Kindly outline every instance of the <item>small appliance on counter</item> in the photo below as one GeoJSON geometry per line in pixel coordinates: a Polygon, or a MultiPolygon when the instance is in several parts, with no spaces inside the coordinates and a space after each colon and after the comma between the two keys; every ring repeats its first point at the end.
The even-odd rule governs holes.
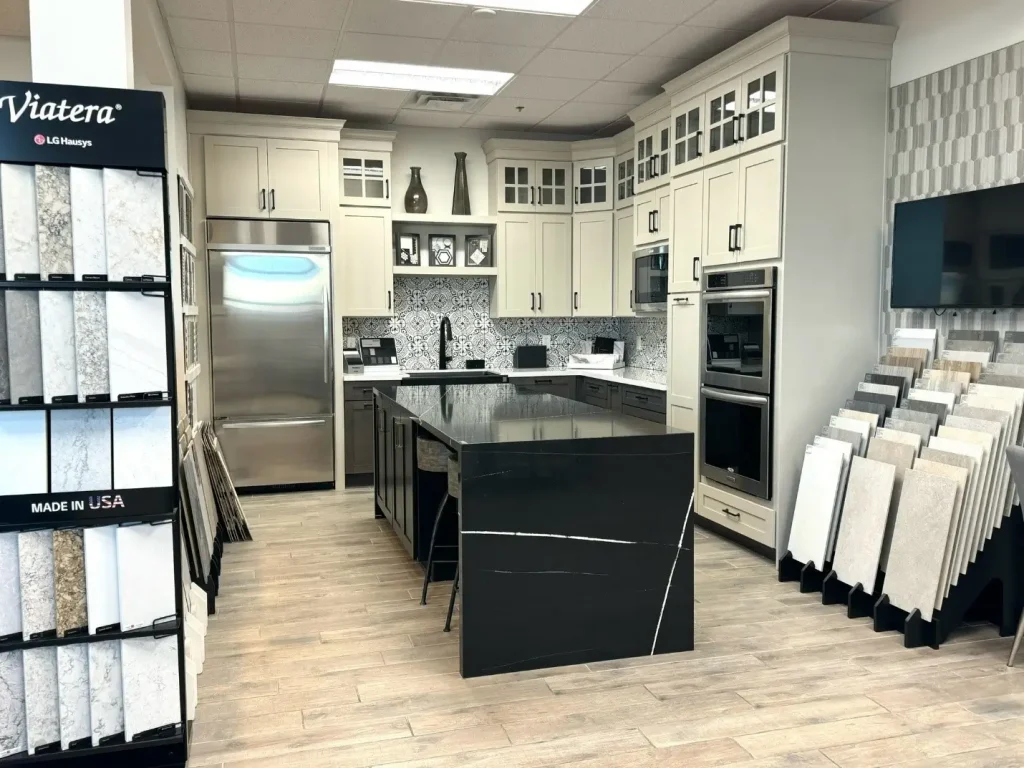
{"type": "Polygon", "coordinates": [[[518,346],[514,352],[513,363],[513,367],[518,370],[529,369],[545,369],[548,367],[547,358],[547,346],[518,346]]]}
{"type": "Polygon", "coordinates": [[[377,374],[399,373],[400,369],[394,338],[361,338],[359,342],[359,351],[365,372],[377,374]]]}
{"type": "Polygon", "coordinates": [[[595,341],[593,348],[608,348],[604,342],[612,341],[612,352],[597,352],[589,354],[570,354],[567,367],[571,369],[613,370],[625,367],[624,357],[625,343],[621,341],[614,341],[606,339],[600,339],[595,341]]]}
{"type": "Polygon", "coordinates": [[[343,350],[343,370],[346,375],[362,375],[365,371],[365,369],[359,349],[355,347],[351,348],[347,348],[343,350]]]}

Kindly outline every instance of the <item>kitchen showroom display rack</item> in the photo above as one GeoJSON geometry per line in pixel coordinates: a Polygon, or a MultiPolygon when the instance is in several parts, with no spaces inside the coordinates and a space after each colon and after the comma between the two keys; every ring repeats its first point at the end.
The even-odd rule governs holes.
{"type": "MultiPolygon", "coordinates": [[[[163,192],[164,274],[127,277],[121,282],[110,281],[101,275],[95,280],[41,280],[39,275],[0,274],[0,291],[55,291],[136,292],[163,299],[164,338],[168,379],[167,391],[118,399],[90,398],[90,402],[0,404],[0,412],[21,411],[49,412],[78,409],[129,409],[167,405],[172,415],[166,438],[170,442],[171,463],[168,486],[0,497],[0,533],[120,526],[172,524],[175,614],[160,618],[148,627],[123,632],[117,624],[112,631],[0,642],[0,653],[141,638],[177,637],[178,723],[136,734],[129,743],[123,733],[103,740],[97,747],[87,738],[63,751],[60,742],[30,754],[24,752],[0,759],[0,768],[51,766],[70,768],[182,768],[186,765],[190,730],[186,708],[184,611],[182,585],[187,579],[188,565],[182,561],[178,471],[179,454],[174,425],[175,401],[172,382],[176,382],[169,207],[164,149],[164,100],[160,93],[22,83],[0,82],[0,96],[11,94],[20,99],[29,88],[43,102],[78,104],[116,104],[115,120],[105,124],[53,126],[24,118],[17,124],[0,121],[0,162],[7,164],[127,170],[161,179],[163,192]],[[90,146],[40,143],[40,135],[60,131],[91,142],[90,146]]],[[[50,433],[47,420],[47,456],[49,452],[50,433]]]]}

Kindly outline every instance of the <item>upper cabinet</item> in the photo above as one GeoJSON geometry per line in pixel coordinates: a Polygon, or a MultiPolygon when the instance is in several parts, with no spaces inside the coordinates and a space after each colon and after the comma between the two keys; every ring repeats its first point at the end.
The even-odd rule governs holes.
{"type": "Polygon", "coordinates": [[[392,208],[391,157],[390,152],[345,148],[340,150],[340,205],[392,208]]]}
{"type": "Polygon", "coordinates": [[[739,150],[740,132],[738,105],[738,97],[740,86],[740,80],[732,80],[708,92],[705,96],[706,129],[708,138],[706,164],[718,162],[734,157],[739,150]]]}
{"type": "Polygon", "coordinates": [[[503,213],[570,213],[572,209],[572,181],[573,167],[571,163],[527,160],[499,160],[490,164],[493,198],[496,202],[496,211],[503,213]]]}
{"type": "MultiPolygon", "coordinates": [[[[701,149],[704,165],[729,159],[741,153],[754,151],[784,139],[786,63],[786,55],[780,55],[757,67],[748,70],[742,77],[730,80],[707,92],[704,97],[704,116],[697,115],[698,124],[703,116],[704,126],[695,132],[700,136],[707,135],[706,150],[701,149]]],[[[680,107],[673,113],[677,121],[684,107],[680,107]]],[[[690,128],[688,115],[685,128],[690,128]]],[[[691,164],[691,169],[699,166],[691,164]]]]}
{"type": "Polygon", "coordinates": [[[616,159],[616,185],[615,208],[623,208],[632,205],[635,192],[635,176],[636,172],[635,151],[631,151],[620,155],[616,159]]]}
{"type": "Polygon", "coordinates": [[[208,216],[313,220],[330,219],[332,180],[332,165],[337,160],[334,146],[325,142],[211,135],[204,137],[207,209],[208,216]]]}
{"type": "Polygon", "coordinates": [[[670,186],[663,187],[638,195],[636,199],[634,227],[635,233],[635,245],[639,247],[650,245],[668,240],[672,233],[672,191],[670,186]]]}
{"type": "Polygon", "coordinates": [[[699,97],[673,110],[672,123],[673,129],[673,174],[677,175],[701,168],[704,164],[705,141],[704,122],[705,106],[703,97],[699,97]]]}
{"type": "Polygon", "coordinates": [[[578,213],[573,216],[573,258],[572,267],[573,289],[573,317],[607,317],[613,315],[613,281],[615,252],[614,245],[614,214],[610,211],[578,213]]]}
{"type": "Polygon", "coordinates": [[[668,183],[672,168],[672,120],[668,118],[642,131],[637,131],[635,143],[637,148],[636,156],[637,172],[635,190],[638,195],[648,190],[653,189],[668,183]]]}
{"type": "Polygon", "coordinates": [[[341,309],[346,316],[390,316],[394,314],[393,257],[392,249],[393,235],[391,211],[372,208],[343,207],[336,221],[342,235],[335,240],[336,268],[340,275],[341,309]]]}
{"type": "Polygon", "coordinates": [[[613,196],[613,173],[615,166],[614,158],[608,157],[595,160],[578,161],[573,163],[574,179],[574,212],[578,213],[604,211],[611,211],[614,205],[613,196]]]}
{"type": "Polygon", "coordinates": [[[571,301],[573,284],[572,217],[561,215],[506,214],[499,217],[497,233],[499,260],[499,276],[492,288],[491,317],[567,317],[573,314],[571,301]]]}

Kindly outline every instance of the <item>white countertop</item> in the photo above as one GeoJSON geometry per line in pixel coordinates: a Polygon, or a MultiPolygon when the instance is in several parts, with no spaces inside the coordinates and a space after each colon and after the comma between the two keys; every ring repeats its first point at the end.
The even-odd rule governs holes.
{"type": "MultiPolygon", "coordinates": [[[[667,391],[667,372],[627,367],[613,370],[571,369],[535,369],[523,370],[487,368],[483,370],[507,376],[511,379],[520,378],[535,378],[579,376],[615,383],[634,386],[659,391],[667,391]]],[[[398,381],[407,377],[408,371],[395,371],[384,373],[371,371],[366,373],[356,375],[344,374],[343,380],[351,383],[374,381],[398,381]]],[[[440,371],[417,371],[418,373],[441,372],[440,371]]]]}

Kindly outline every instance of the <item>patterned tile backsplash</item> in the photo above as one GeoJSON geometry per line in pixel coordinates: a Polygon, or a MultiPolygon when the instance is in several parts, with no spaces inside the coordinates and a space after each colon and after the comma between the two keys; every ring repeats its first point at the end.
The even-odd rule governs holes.
{"type": "Polygon", "coordinates": [[[887,344],[895,327],[937,328],[943,336],[950,330],[1024,330],[1024,310],[948,310],[940,315],[930,310],[889,310],[890,300],[893,211],[899,202],[1024,182],[1024,42],[898,86],[891,89],[887,155],[889,164],[886,197],[888,220],[884,253],[885,273],[883,289],[883,344],[887,344]]]}
{"type": "Polygon", "coordinates": [[[394,337],[401,365],[412,370],[437,369],[439,356],[439,322],[445,314],[451,319],[453,336],[449,354],[453,356],[452,367],[463,368],[467,359],[484,359],[489,368],[511,368],[515,348],[520,345],[541,344],[543,334],[552,336],[547,358],[550,367],[565,366],[570,353],[582,351],[584,342],[600,335],[625,340],[627,360],[631,366],[660,370],[667,369],[666,319],[662,318],[604,319],[548,318],[493,319],[489,315],[489,285],[485,278],[436,278],[403,276],[395,279],[395,315],[391,318],[345,318],[343,334],[347,337],[394,337]],[[641,337],[643,350],[636,350],[641,337]]]}

